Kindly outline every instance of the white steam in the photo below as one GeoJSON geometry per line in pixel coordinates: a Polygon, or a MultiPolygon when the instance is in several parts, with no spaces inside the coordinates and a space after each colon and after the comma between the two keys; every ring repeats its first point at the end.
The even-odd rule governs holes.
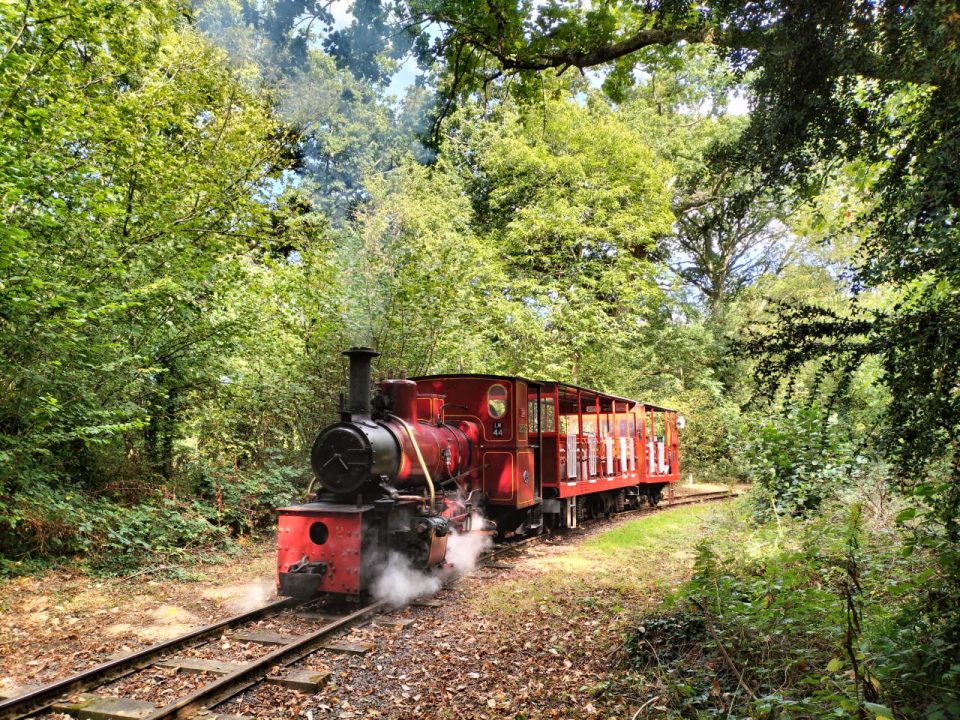
{"type": "Polygon", "coordinates": [[[440,571],[433,572],[413,566],[407,556],[392,551],[378,569],[371,587],[373,596],[378,600],[385,600],[390,604],[396,606],[404,605],[417,598],[432,595],[439,591],[448,577],[469,573],[476,568],[482,555],[492,544],[491,536],[482,532],[486,521],[479,515],[473,514],[469,526],[475,530],[465,533],[451,532],[447,545],[446,556],[447,567],[440,571]]]}
{"type": "Polygon", "coordinates": [[[228,610],[238,613],[244,613],[265,606],[274,594],[276,589],[274,581],[262,581],[260,582],[253,582],[239,586],[236,590],[236,594],[224,603],[228,610]]]}
{"type": "Polygon", "coordinates": [[[376,577],[372,585],[373,596],[379,600],[386,600],[389,604],[397,606],[403,605],[416,598],[435,594],[442,587],[442,578],[438,573],[431,574],[421,569],[414,568],[407,557],[391,550],[382,566],[378,568],[376,577]]]}
{"type": "Polygon", "coordinates": [[[471,517],[469,525],[472,531],[460,534],[453,531],[448,541],[446,556],[446,560],[452,567],[452,571],[457,574],[471,573],[476,568],[482,554],[492,546],[492,537],[482,531],[485,526],[485,519],[475,512],[471,517]]]}

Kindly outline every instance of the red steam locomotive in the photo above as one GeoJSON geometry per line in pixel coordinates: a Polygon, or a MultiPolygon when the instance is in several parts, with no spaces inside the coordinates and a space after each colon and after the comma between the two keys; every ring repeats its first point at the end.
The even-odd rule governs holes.
{"type": "Polygon", "coordinates": [[[357,599],[367,591],[386,553],[400,553],[415,567],[427,569],[443,566],[450,532],[468,532],[479,513],[501,538],[536,533],[547,527],[576,527],[581,519],[659,501],[663,488],[679,479],[678,417],[676,411],[562,383],[489,375],[441,375],[381,380],[371,402],[369,367],[378,353],[367,348],[354,348],[344,353],[350,360],[349,402],[339,421],[319,433],[311,451],[311,464],[320,489],[309,503],[279,509],[278,590],[284,596],[310,597],[326,594],[357,599]]]}

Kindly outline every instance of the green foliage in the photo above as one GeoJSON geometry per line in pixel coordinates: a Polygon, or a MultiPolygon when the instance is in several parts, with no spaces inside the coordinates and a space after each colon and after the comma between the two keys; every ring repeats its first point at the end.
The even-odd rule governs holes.
{"type": "Polygon", "coordinates": [[[308,481],[303,470],[269,461],[263,465],[245,472],[227,471],[221,467],[199,467],[194,470],[198,498],[217,509],[215,513],[207,510],[210,521],[235,535],[249,534],[260,528],[271,526],[275,517],[273,509],[301,500],[305,493],[308,481]]]}
{"type": "Polygon", "coordinates": [[[463,162],[474,174],[475,200],[481,220],[491,226],[502,240],[506,252],[526,273],[541,273],[554,281],[592,275],[651,256],[656,236],[667,233],[672,219],[665,179],[672,169],[655,155],[641,136],[601,103],[595,102],[583,108],[570,98],[565,97],[523,114],[506,104],[491,121],[470,129],[469,151],[461,154],[463,162]]]}
{"type": "Polygon", "coordinates": [[[0,483],[5,495],[0,543],[6,557],[91,554],[97,566],[130,566],[153,553],[178,558],[189,548],[223,541],[223,532],[209,522],[206,506],[161,499],[154,486],[175,477],[188,413],[218,388],[226,363],[250,319],[236,316],[225,302],[243,286],[261,248],[290,233],[290,227],[270,228],[267,207],[260,197],[287,162],[282,133],[266,99],[246,90],[224,65],[224,56],[195,31],[176,20],[176,3],[159,2],[128,5],[113,3],[30,3],[27,7],[3,6],[0,111],[0,189],[4,221],[0,230],[0,376],[5,390],[0,397],[0,483]]]}
{"type": "Polygon", "coordinates": [[[714,383],[712,388],[690,388],[676,394],[676,401],[671,404],[681,411],[685,419],[685,426],[682,432],[682,472],[684,476],[693,475],[696,481],[722,483],[737,483],[748,482],[754,479],[744,452],[745,440],[755,430],[751,420],[727,394],[719,383],[714,383]]]}
{"type": "Polygon", "coordinates": [[[120,437],[142,459],[144,471],[169,476],[172,469],[172,433],[183,395],[216,382],[215,358],[229,348],[237,328],[219,313],[223,292],[236,280],[238,260],[263,211],[250,194],[262,187],[281,154],[264,104],[244,93],[220,65],[221,57],[191,30],[173,31],[169,8],[148,6],[133,12],[112,4],[97,12],[35,5],[31,12],[56,14],[58,21],[30,26],[5,61],[7,104],[0,128],[7,148],[18,147],[0,187],[4,202],[2,285],[4,315],[0,335],[4,349],[1,372],[10,389],[0,406],[0,442],[6,459],[0,477],[8,491],[27,476],[65,471],[80,478],[88,475],[93,453],[120,437]],[[59,25],[79,16],[103,25],[80,30],[117,46],[111,49],[92,42],[88,53],[75,43],[57,42],[79,30],[59,25]],[[40,59],[55,66],[41,74],[27,70],[40,59]],[[113,23],[130,28],[129,35],[115,31],[113,23]],[[29,123],[39,113],[43,123],[29,123]]]}
{"type": "Polygon", "coordinates": [[[893,531],[889,516],[877,512],[876,496],[867,496],[866,515],[860,520],[860,504],[825,504],[820,516],[805,519],[787,518],[758,527],[751,523],[750,504],[743,503],[723,516],[700,546],[694,576],[678,593],[673,613],[651,618],[626,639],[634,669],[657,676],[670,692],[669,708],[682,717],[857,717],[861,706],[874,715],[887,706],[887,717],[957,717],[960,710],[955,662],[956,648],[935,632],[933,641],[920,641],[920,633],[931,631],[918,614],[924,587],[938,571],[935,557],[929,554],[903,555],[905,537],[893,531]],[[848,589],[857,612],[856,627],[848,610],[848,589]]]}
{"type": "Polygon", "coordinates": [[[627,362],[668,318],[667,299],[655,282],[655,268],[649,260],[655,254],[657,237],[668,231],[672,219],[666,182],[669,166],[654,154],[641,137],[602,103],[579,104],[565,89],[558,87],[547,112],[505,104],[483,121],[465,114],[450,133],[447,151],[470,196],[481,239],[499,255],[503,276],[502,297],[510,306],[508,336],[498,333],[498,343],[506,338],[511,345],[498,354],[497,369],[581,382],[622,391],[637,377],[646,373],[645,361],[627,362]]]}
{"type": "Polygon", "coordinates": [[[296,159],[297,181],[308,187],[312,201],[336,227],[344,224],[369,197],[366,182],[371,175],[395,170],[410,154],[425,162],[432,156],[419,139],[427,125],[427,114],[435,101],[434,93],[418,84],[404,91],[402,101],[388,94],[386,81],[396,68],[397,54],[409,49],[407,31],[394,29],[384,36],[383,27],[390,13],[383,10],[377,0],[355,3],[351,11],[356,21],[351,27],[335,27],[329,4],[293,0],[284,2],[240,3],[233,0],[201,0],[195,2],[197,27],[229,54],[230,62],[249,89],[268,88],[278,114],[297,131],[289,139],[291,153],[296,159]]]}
{"type": "Polygon", "coordinates": [[[504,316],[507,303],[500,295],[504,280],[494,248],[475,234],[474,218],[461,182],[442,158],[428,169],[409,160],[395,171],[369,179],[370,199],[353,223],[354,235],[348,239],[339,258],[348,297],[347,324],[349,334],[380,349],[382,368],[406,368],[413,374],[423,374],[438,368],[487,368],[494,346],[487,330],[504,316]]]}
{"type": "Polygon", "coordinates": [[[15,574],[35,568],[30,559],[50,557],[79,556],[84,558],[84,566],[95,572],[122,574],[155,562],[172,563],[184,560],[200,549],[216,548],[217,553],[230,546],[226,527],[216,525],[208,507],[195,501],[185,502],[154,496],[132,507],[106,498],[85,496],[75,493],[61,493],[40,486],[9,498],[3,518],[1,574],[15,574]]]}
{"type": "Polygon", "coordinates": [[[819,509],[826,498],[832,497],[856,480],[859,466],[866,461],[856,456],[850,440],[841,429],[837,416],[829,414],[817,406],[794,406],[751,429],[745,448],[745,455],[755,484],[753,490],[758,511],[765,514],[771,511],[778,515],[804,515],[819,509]]]}

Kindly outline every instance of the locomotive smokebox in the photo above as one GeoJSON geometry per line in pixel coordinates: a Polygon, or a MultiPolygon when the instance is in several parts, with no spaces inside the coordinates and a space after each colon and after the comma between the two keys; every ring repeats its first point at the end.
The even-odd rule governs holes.
{"type": "Polygon", "coordinates": [[[370,396],[371,362],[373,358],[379,357],[380,353],[366,347],[355,347],[342,353],[349,358],[349,400],[348,411],[355,416],[370,416],[370,396]]]}
{"type": "Polygon", "coordinates": [[[311,463],[314,473],[324,489],[339,495],[349,495],[360,491],[370,482],[385,477],[394,478],[400,465],[400,448],[393,434],[386,428],[368,419],[330,425],[316,437],[311,454],[311,463]]]}
{"type": "Polygon", "coordinates": [[[339,495],[349,495],[360,491],[369,483],[384,477],[394,477],[400,462],[400,448],[393,434],[388,429],[371,420],[370,394],[371,360],[380,354],[367,347],[355,347],[342,353],[349,358],[349,401],[346,413],[341,413],[344,421],[325,428],[316,438],[311,453],[311,464],[317,478],[324,489],[339,495]]]}

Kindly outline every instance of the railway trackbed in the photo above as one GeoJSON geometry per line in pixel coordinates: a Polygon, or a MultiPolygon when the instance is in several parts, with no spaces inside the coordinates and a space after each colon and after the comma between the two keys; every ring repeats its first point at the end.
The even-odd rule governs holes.
{"type": "MultiPolygon", "coordinates": [[[[269,683],[299,692],[318,692],[328,675],[303,666],[302,660],[318,652],[363,652],[363,648],[352,647],[350,642],[337,641],[334,636],[364,620],[394,608],[380,600],[357,608],[341,609],[284,599],[197,629],[183,635],[109,661],[46,686],[25,688],[14,697],[0,700],[0,720],[36,717],[51,713],[93,720],[131,719],[158,720],[165,718],[202,717],[208,720],[236,720],[241,716],[219,713],[216,709],[255,685],[269,683]],[[164,692],[154,692],[150,700],[125,697],[125,683],[136,683],[135,678],[145,673],[169,679],[175,687],[164,692]],[[240,662],[229,654],[239,648],[248,648],[240,662]]],[[[726,492],[706,492],[666,499],[658,508],[642,508],[615,515],[617,519],[660,512],[686,505],[723,500],[734,496],[726,492]]],[[[480,565],[493,563],[498,558],[546,540],[550,536],[543,535],[498,546],[486,553],[480,565]]],[[[582,524],[584,530],[605,522],[601,518],[582,524]]]]}

